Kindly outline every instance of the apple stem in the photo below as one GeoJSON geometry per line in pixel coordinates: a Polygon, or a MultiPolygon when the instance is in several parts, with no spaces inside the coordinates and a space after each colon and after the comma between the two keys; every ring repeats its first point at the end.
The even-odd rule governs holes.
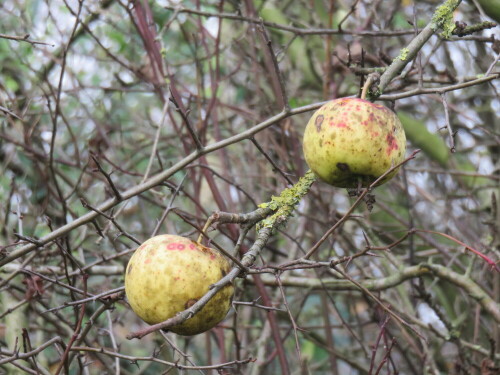
{"type": "Polygon", "coordinates": [[[380,75],[377,73],[375,74],[371,73],[373,74],[369,74],[366,81],[363,86],[361,95],[361,99],[366,99],[367,94],[370,87],[375,80],[375,77],[380,75]]]}
{"type": "Polygon", "coordinates": [[[213,218],[211,215],[207,220],[196,242],[200,244],[201,244],[203,237],[209,228],[212,223],[213,219],[213,218]]]}

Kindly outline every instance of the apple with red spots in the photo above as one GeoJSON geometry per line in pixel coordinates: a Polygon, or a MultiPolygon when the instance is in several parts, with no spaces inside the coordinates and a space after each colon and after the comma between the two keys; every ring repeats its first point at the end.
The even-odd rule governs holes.
{"type": "MultiPolygon", "coordinates": [[[[125,275],[125,289],[128,301],[134,312],[147,323],[154,324],[162,322],[172,317],[191,306],[209,291],[210,285],[215,283],[225,276],[230,270],[230,263],[218,250],[206,247],[190,239],[174,235],[160,235],[151,238],[145,242],[135,251],[128,264],[125,275]]],[[[169,328],[172,332],[182,335],[194,335],[209,330],[224,319],[230,307],[234,290],[232,285],[228,284],[219,291],[200,311],[191,318],[180,324],[169,328]]]]}
{"type": "MultiPolygon", "coordinates": [[[[306,161],[313,172],[322,180],[334,186],[348,188],[367,187],[388,170],[404,160],[406,148],[406,137],[400,121],[394,112],[388,108],[363,99],[355,98],[343,98],[330,101],[317,110],[310,119],[306,127],[303,140],[303,149],[306,161]]],[[[392,171],[381,180],[377,185],[381,185],[389,180],[397,173],[397,169],[392,171]]]]}

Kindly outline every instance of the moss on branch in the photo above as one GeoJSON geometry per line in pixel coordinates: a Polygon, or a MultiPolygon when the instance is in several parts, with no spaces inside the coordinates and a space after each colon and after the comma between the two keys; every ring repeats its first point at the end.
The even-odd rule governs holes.
{"type": "Polygon", "coordinates": [[[273,196],[270,202],[267,202],[259,205],[259,208],[270,209],[275,212],[274,213],[260,222],[257,226],[258,231],[263,228],[271,228],[275,229],[285,224],[292,215],[295,208],[302,198],[309,190],[316,178],[313,172],[310,169],[296,184],[282,191],[279,196],[273,196]]]}
{"type": "Polygon", "coordinates": [[[446,39],[449,39],[455,30],[456,26],[453,19],[453,12],[458,6],[460,2],[459,0],[448,0],[437,8],[433,15],[432,20],[432,27],[435,32],[439,29],[443,30],[441,36],[446,39]]]}
{"type": "Polygon", "coordinates": [[[398,59],[404,61],[408,58],[409,51],[410,52],[408,48],[403,48],[402,50],[401,48],[400,54],[394,59],[398,59]]]}

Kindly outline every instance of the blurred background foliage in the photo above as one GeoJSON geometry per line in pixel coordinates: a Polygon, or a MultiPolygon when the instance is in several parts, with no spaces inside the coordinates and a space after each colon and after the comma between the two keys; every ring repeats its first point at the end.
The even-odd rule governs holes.
{"type": "MultiPolygon", "coordinates": [[[[500,280],[497,272],[459,243],[429,231],[446,234],[495,260],[499,259],[500,104],[498,79],[499,27],[494,27],[448,40],[434,35],[379,99],[397,112],[406,130],[409,152],[423,150],[389,183],[373,191],[377,201],[371,212],[363,205],[314,253],[315,267],[282,268],[287,262],[299,259],[355,202],[346,192],[318,182],[300,204],[294,218],[270,240],[254,267],[267,287],[257,287],[251,277],[237,279],[235,302],[254,302],[254,306],[236,304],[220,327],[192,338],[156,333],[134,342],[124,336],[144,325],[133,313],[119,290],[111,304],[104,296],[84,305],[82,329],[73,346],[87,348],[70,352],[67,373],[182,373],[179,369],[154,361],[149,357],[193,367],[255,358],[247,364],[231,363],[221,374],[498,374],[500,280]],[[345,275],[328,266],[328,262],[362,252],[367,246],[380,247],[339,266],[345,275]],[[415,329],[411,329],[387,314],[378,299],[415,329]],[[104,348],[118,355],[91,352],[89,348],[104,348]],[[490,76],[495,79],[481,83],[474,80],[490,76]],[[378,280],[382,287],[367,287],[378,280]],[[275,284],[279,276],[284,289],[275,284]],[[401,243],[389,246],[409,234],[401,243]]],[[[184,1],[147,1],[5,0],[0,5],[0,258],[70,223],[114,196],[107,175],[121,193],[170,168],[197,149],[189,127],[205,146],[235,137],[281,112],[285,103],[272,55],[278,63],[291,109],[297,109],[335,98],[358,95],[367,73],[384,70],[429,20],[439,2],[402,0],[184,1]]],[[[76,326],[82,304],[65,307],[68,302],[81,300],[84,287],[94,296],[123,286],[123,270],[137,244],[157,233],[179,234],[195,239],[212,211],[250,212],[295,181],[308,170],[301,152],[301,136],[313,108],[308,108],[274,123],[253,136],[244,136],[181,167],[161,183],[121,203],[86,224],[75,227],[49,243],[0,267],[0,373],[55,373],[76,326]],[[28,360],[5,360],[17,351],[28,352],[58,335],[62,339],[28,360]],[[82,269],[90,275],[85,284],[82,269]]],[[[468,25],[500,20],[495,1],[463,1],[453,18],[468,25]]],[[[210,232],[211,238],[228,250],[234,247],[239,228],[223,224],[210,232]]],[[[248,249],[256,235],[251,231],[244,244],[248,249]]]]}

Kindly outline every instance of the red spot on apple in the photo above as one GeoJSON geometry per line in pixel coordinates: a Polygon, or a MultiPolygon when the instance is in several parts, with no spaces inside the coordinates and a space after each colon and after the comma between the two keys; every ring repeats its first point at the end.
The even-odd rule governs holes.
{"type": "Polygon", "coordinates": [[[216,259],[216,256],[214,254],[210,254],[210,259],[212,260],[216,259]]]}
{"type": "Polygon", "coordinates": [[[393,150],[397,150],[399,148],[397,142],[396,138],[391,134],[388,134],[386,138],[387,144],[388,144],[387,151],[388,156],[393,150]]]}
{"type": "Polygon", "coordinates": [[[151,258],[147,258],[144,263],[147,264],[151,263],[152,259],[151,261],[151,258]]]}
{"type": "MultiPolygon", "coordinates": [[[[183,250],[186,248],[186,245],[182,243],[172,242],[173,243],[168,243],[166,247],[167,247],[168,250],[178,250],[182,251],[183,250]]],[[[191,246],[192,246],[194,247],[195,246],[191,244],[191,246]]]]}
{"type": "Polygon", "coordinates": [[[190,244],[189,248],[192,250],[196,249],[195,248],[195,245],[194,244],[190,244]]]}

